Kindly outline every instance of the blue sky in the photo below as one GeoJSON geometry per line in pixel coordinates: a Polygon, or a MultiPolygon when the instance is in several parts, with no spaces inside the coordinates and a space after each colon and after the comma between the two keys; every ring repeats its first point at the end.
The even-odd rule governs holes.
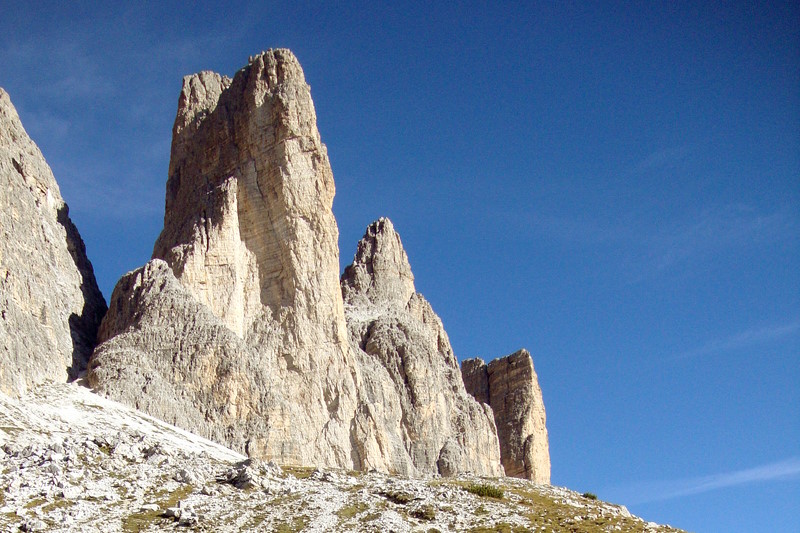
{"type": "Polygon", "coordinates": [[[442,317],[458,356],[490,359],[526,346],[533,354],[547,408],[554,483],[627,504],[636,515],[695,531],[800,531],[800,159],[800,9],[796,2],[488,3],[351,4],[230,2],[216,4],[12,2],[0,0],[0,85],[10,93],[25,126],[50,163],[85,242],[106,299],[120,275],[145,263],[161,228],[171,132],[182,76],[206,69],[232,75],[253,54],[271,47],[291,47],[302,63],[314,97],[322,139],[327,144],[337,186],[335,205],[343,266],[348,263],[368,222],[389,215],[404,240],[420,290],[442,317]]]}

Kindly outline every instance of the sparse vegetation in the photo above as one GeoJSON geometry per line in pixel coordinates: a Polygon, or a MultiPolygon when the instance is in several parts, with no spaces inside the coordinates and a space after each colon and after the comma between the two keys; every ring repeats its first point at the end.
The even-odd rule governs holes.
{"type": "Polygon", "coordinates": [[[412,517],[422,520],[430,521],[435,519],[436,515],[435,508],[431,505],[424,505],[414,510],[410,513],[412,517]]]}
{"type": "Polygon", "coordinates": [[[593,493],[589,492],[586,492],[582,494],[582,498],[583,497],[590,500],[597,500],[597,495],[593,493]]]}
{"type": "Polygon", "coordinates": [[[312,467],[292,466],[285,466],[281,468],[286,475],[292,474],[296,479],[306,479],[311,477],[315,470],[316,469],[312,467]]]}
{"type": "Polygon", "coordinates": [[[336,514],[342,520],[348,520],[361,513],[368,509],[368,504],[361,502],[357,502],[351,505],[347,505],[339,509],[336,514]]]}
{"type": "Polygon", "coordinates": [[[530,530],[522,526],[515,526],[505,522],[501,522],[488,527],[480,526],[469,529],[469,533],[520,533],[527,532],[530,530]]]}
{"type": "Polygon", "coordinates": [[[274,526],[273,530],[277,533],[296,533],[302,531],[307,525],[310,519],[304,515],[295,518],[289,522],[285,521],[279,522],[274,526]]]}
{"type": "Polygon", "coordinates": [[[388,491],[382,493],[383,496],[394,503],[404,505],[408,503],[414,499],[413,495],[405,492],[395,491],[388,491]]]}
{"type": "Polygon", "coordinates": [[[182,500],[191,494],[194,490],[194,486],[186,484],[180,487],[173,492],[163,491],[156,493],[153,499],[163,498],[156,502],[158,509],[150,511],[143,511],[134,513],[123,519],[122,524],[122,530],[126,532],[137,533],[149,529],[153,524],[163,520],[164,509],[175,506],[182,500]]]}
{"type": "Polygon", "coordinates": [[[466,486],[465,490],[473,494],[483,497],[487,497],[497,499],[503,499],[504,495],[504,491],[500,488],[487,484],[473,484],[466,486]]]}

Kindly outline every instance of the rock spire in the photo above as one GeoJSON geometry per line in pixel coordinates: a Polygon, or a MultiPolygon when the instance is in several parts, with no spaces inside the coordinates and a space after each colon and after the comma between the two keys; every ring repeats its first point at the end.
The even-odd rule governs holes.
{"type": "MultiPolygon", "coordinates": [[[[341,280],[352,347],[362,370],[362,388],[363,400],[355,420],[357,449],[368,461],[381,460],[379,450],[388,448],[403,451],[389,457],[405,459],[423,473],[450,475],[465,471],[484,472],[490,475],[500,474],[498,441],[490,409],[474,401],[465,391],[456,359],[441,321],[425,298],[415,291],[410,265],[399,236],[388,219],[383,218],[371,224],[358,244],[354,262],[346,268],[341,280]]],[[[386,464],[387,469],[399,469],[397,464],[386,464]]]]}
{"type": "Polygon", "coordinates": [[[166,197],[165,224],[148,265],[124,277],[117,286],[90,367],[90,383],[109,396],[141,407],[154,415],[253,455],[290,464],[321,464],[352,468],[350,425],[356,406],[356,377],[347,338],[338,279],[337,227],[331,209],[335,189],[326,151],[317,131],[314,106],[299,63],[289,50],[271,50],[255,57],[231,79],[207,71],[184,78],[174,130],[166,197]]]}

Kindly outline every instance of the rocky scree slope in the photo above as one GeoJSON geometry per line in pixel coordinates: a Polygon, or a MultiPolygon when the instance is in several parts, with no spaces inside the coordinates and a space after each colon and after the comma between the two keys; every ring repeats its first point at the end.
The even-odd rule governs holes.
{"type": "Polygon", "coordinates": [[[418,479],[324,468],[291,468],[244,457],[240,454],[95,394],[76,383],[43,385],[16,399],[0,393],[0,458],[4,467],[0,476],[0,531],[98,531],[109,532],[180,531],[429,532],[470,531],[547,532],[677,532],[673,529],[631,516],[624,507],[589,499],[569,490],[511,478],[484,478],[468,475],[451,478],[418,479]]]}
{"type": "Polygon", "coordinates": [[[38,148],[25,131],[7,93],[0,87],[0,391],[7,394],[21,394],[40,383],[73,379],[84,370],[95,343],[97,329],[106,311],[106,304],[99,290],[80,235],[68,215],[68,208],[62,197],[52,172],[38,148]]]}
{"type": "Polygon", "coordinates": [[[88,382],[103,394],[252,456],[289,465],[315,465],[416,475],[467,472],[501,475],[500,452],[492,413],[467,394],[445,332],[426,300],[414,292],[413,277],[398,237],[387,220],[370,227],[340,287],[336,224],[331,208],[335,188],[326,150],[319,137],[310,91],[296,58],[287,50],[270,50],[253,58],[231,79],[206,71],[185,78],[175,122],[163,229],[149,264],[124,276],[115,289],[89,367],[88,382]]]}

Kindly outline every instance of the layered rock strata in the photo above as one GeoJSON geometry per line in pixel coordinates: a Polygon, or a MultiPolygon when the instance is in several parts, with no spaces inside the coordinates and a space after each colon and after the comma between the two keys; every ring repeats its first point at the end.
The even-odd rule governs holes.
{"type": "Polygon", "coordinates": [[[528,479],[543,484],[550,484],[550,462],[545,410],[541,391],[530,353],[523,349],[508,356],[496,359],[487,365],[480,357],[463,361],[461,369],[466,389],[481,404],[491,406],[499,438],[502,462],[506,475],[528,479]]]}
{"type": "MultiPolygon", "coordinates": [[[[296,58],[287,50],[271,50],[255,57],[231,79],[207,71],[185,78],[175,122],[163,228],[150,263],[122,278],[115,289],[90,365],[89,382],[102,393],[250,455],[282,463],[368,469],[412,475],[470,471],[494,476],[503,471],[492,416],[465,392],[447,337],[431,308],[415,291],[407,260],[401,281],[379,273],[398,262],[376,248],[362,254],[371,264],[357,257],[350,273],[365,269],[362,276],[343,280],[350,310],[346,320],[338,271],[337,227],[331,209],[335,187],[325,147],[320,141],[310,92],[296,58]]],[[[390,250],[405,255],[396,235],[397,247],[390,250]]]]}
{"type": "MultiPolygon", "coordinates": [[[[424,297],[415,291],[414,278],[399,236],[388,219],[383,218],[369,226],[357,249],[353,264],[346,268],[341,280],[346,313],[352,346],[362,370],[362,401],[355,420],[355,438],[359,454],[365,457],[381,457],[380,449],[398,450],[389,456],[393,461],[398,458],[414,465],[427,465],[422,471],[451,475],[464,471],[500,473],[498,443],[491,412],[488,407],[479,405],[467,393],[462,381],[457,361],[441,321],[424,297]]],[[[386,464],[387,470],[407,471],[406,466],[392,462],[386,464]]]]}
{"type": "Polygon", "coordinates": [[[36,385],[49,381],[64,382],[75,377],[84,370],[94,345],[98,327],[106,309],[106,304],[99,290],[80,235],[68,215],[68,207],[62,198],[54,177],[41,152],[25,131],[7,93],[0,88],[0,392],[17,395],[36,385]]]}

